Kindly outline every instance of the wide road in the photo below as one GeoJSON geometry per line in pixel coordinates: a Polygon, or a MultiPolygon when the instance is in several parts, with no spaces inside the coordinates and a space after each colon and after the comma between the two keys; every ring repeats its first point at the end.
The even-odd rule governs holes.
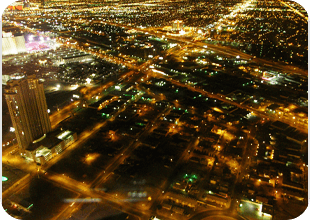
{"type": "MultiPolygon", "coordinates": [[[[257,57],[245,53],[237,49],[231,47],[206,43],[199,41],[195,41],[192,39],[185,38],[182,36],[176,36],[168,35],[167,33],[161,32],[159,28],[147,27],[149,28],[141,28],[128,26],[124,24],[111,22],[105,22],[102,21],[98,22],[92,22],[95,23],[107,24],[128,29],[134,29],[145,34],[152,35],[162,39],[163,34],[166,39],[176,41],[185,45],[196,47],[196,48],[201,47],[207,47],[215,52],[233,57],[240,56],[240,59],[245,59],[257,64],[261,66],[264,66],[276,69],[286,73],[304,75],[302,76],[307,76],[308,72],[292,65],[288,65],[282,62],[278,62],[260,58],[255,58],[257,57]]],[[[101,58],[107,58],[111,61],[118,61],[119,63],[119,58],[110,59],[112,58],[105,56],[101,58]]]]}
{"type": "MultiPolygon", "coordinates": [[[[66,188],[79,193],[84,191],[89,192],[88,196],[92,195],[95,199],[97,195],[92,189],[100,183],[105,180],[106,176],[107,175],[103,175],[97,179],[90,185],[86,185],[84,184],[64,176],[56,174],[49,173],[42,175],[42,177],[48,179],[62,187],[66,188]]],[[[99,131],[108,121],[97,123],[91,131],[87,130],[82,132],[79,136],[77,141],[73,143],[61,154],[53,158],[45,164],[41,166],[39,173],[45,173],[46,170],[53,165],[63,158],[67,156],[71,151],[80,146],[99,131]]],[[[141,209],[131,208],[132,203],[123,203],[116,198],[113,198],[107,195],[99,197],[107,202],[117,209],[121,209],[118,207],[124,207],[120,210],[136,216],[142,216],[146,215],[139,210],[141,209]]],[[[18,167],[23,170],[27,167],[26,171],[31,173],[36,176],[38,172],[38,167],[35,163],[31,163],[31,166],[27,163],[21,158],[17,156],[13,158],[13,156],[9,154],[9,150],[8,149],[6,155],[11,157],[4,161],[12,166],[18,167]],[[12,163],[9,163],[8,160],[12,161],[12,163]]],[[[77,102],[70,104],[51,115],[51,119],[52,127],[56,127],[58,123],[65,119],[71,114],[72,109],[76,108],[77,102]]],[[[124,150],[123,155],[119,157],[110,165],[108,170],[113,171],[122,161],[125,157],[125,155],[129,155],[138,145],[137,143],[132,143],[130,147],[124,150]]],[[[137,80],[143,76],[144,74],[136,75],[136,71],[130,71],[121,75],[122,78],[129,78],[134,75],[138,77],[133,77],[129,80],[131,81],[137,80]]],[[[158,57],[158,56],[150,60],[135,68],[143,70],[153,63],[158,57]]],[[[87,92],[90,97],[100,92],[97,87],[97,89],[89,89],[87,92]]],[[[107,84],[100,87],[100,91],[115,84],[112,82],[108,82],[107,84]]],[[[27,185],[26,180],[25,183],[17,187],[14,186],[14,190],[18,189],[27,185]]],[[[65,210],[62,212],[62,216],[70,213],[65,210]]],[[[148,131],[142,136],[147,136],[148,131]]],[[[152,213],[147,213],[148,218],[152,213]]],[[[154,121],[158,119],[155,117],[154,121]]],[[[148,219],[147,217],[142,219],[148,219]]],[[[106,173],[108,176],[109,172],[106,173]]],[[[12,188],[9,190],[13,190],[12,188]]],[[[120,110],[123,111],[124,109],[120,110]]]]}
{"type": "Polygon", "coordinates": [[[289,124],[289,125],[298,129],[306,133],[308,128],[304,126],[302,127],[298,124],[294,123],[294,121],[289,121],[286,119],[276,117],[272,117],[272,115],[266,113],[258,110],[258,109],[244,105],[241,104],[227,99],[225,95],[220,95],[211,93],[197,87],[193,87],[187,84],[184,84],[167,76],[153,72],[151,73],[159,78],[163,78],[172,83],[181,87],[186,87],[188,90],[201,93],[205,96],[216,99],[229,104],[236,106],[236,107],[250,111],[259,116],[263,118],[268,118],[274,121],[278,120],[279,121],[289,124]]]}
{"type": "MultiPolygon", "coordinates": [[[[100,184],[106,180],[108,176],[112,172],[121,164],[123,160],[131,154],[131,152],[139,146],[139,142],[131,142],[129,146],[122,151],[111,163],[108,167],[99,174],[97,178],[87,185],[83,183],[74,180],[65,176],[56,174],[50,174],[49,170],[47,175],[43,175],[45,178],[50,177],[49,180],[56,182],[63,186],[79,193],[85,190],[91,191],[93,195],[96,193],[93,189],[100,184]],[[72,188],[73,186],[78,187],[83,187],[79,189],[77,188],[72,188]]],[[[86,141],[99,131],[108,121],[98,123],[91,131],[85,131],[80,134],[78,140],[66,149],[62,154],[57,157],[53,158],[41,167],[45,170],[40,170],[43,172],[63,158],[67,156],[72,150],[82,145],[86,141]]],[[[117,207],[125,207],[129,210],[127,213],[137,216],[137,210],[131,210],[129,204],[125,203],[124,205],[121,201],[116,200],[120,203],[116,204],[112,204],[112,206],[116,205],[116,209],[120,209],[117,207]]],[[[146,62],[139,66],[142,70],[148,67],[158,57],[154,57],[153,59],[146,62]]],[[[139,137],[139,139],[148,135],[152,127],[148,126],[145,130],[139,137]]],[[[68,205],[66,209],[61,212],[61,216],[67,215],[71,213],[71,212],[67,210],[72,210],[72,207],[68,205]]],[[[142,74],[138,75],[134,75],[137,77],[132,77],[129,82],[137,81],[144,75],[142,74]]],[[[123,74],[122,77],[127,78],[135,74],[135,71],[130,71],[130,72],[123,74]]],[[[125,111],[122,109],[109,120],[113,120],[121,111],[125,111]]],[[[160,114],[149,123],[151,124],[157,120],[160,116],[160,114]]],[[[105,199],[107,200],[112,197],[106,196],[105,199]]],[[[148,218],[151,214],[150,212],[147,214],[148,218]]],[[[127,212],[122,209],[122,211],[127,212]]]]}
{"type": "MultiPolygon", "coordinates": [[[[147,219],[151,214],[151,210],[141,210],[131,203],[125,201],[103,192],[96,192],[92,189],[101,182],[105,180],[105,175],[101,178],[96,179],[90,187],[87,185],[58,174],[49,173],[46,175],[42,173],[42,177],[59,185],[66,188],[92,198],[100,198],[104,202],[127,213],[147,219]]],[[[169,40],[174,40],[183,44],[189,45],[197,47],[202,47],[206,46],[216,52],[231,56],[235,56],[239,55],[242,58],[250,60],[255,58],[250,55],[241,52],[235,49],[228,48],[221,46],[203,43],[204,42],[193,42],[190,40],[180,37],[166,36],[169,40]]],[[[90,131],[85,131],[80,135],[79,140],[74,143],[59,156],[54,158],[46,164],[43,168],[46,169],[67,155],[70,151],[79,146],[94,135],[107,122],[100,122],[90,131]]],[[[263,117],[270,117],[266,114],[258,111],[257,110],[226,99],[225,96],[218,95],[206,92],[206,91],[183,84],[170,78],[166,77],[167,80],[178,86],[186,87],[190,90],[198,92],[212,98],[214,98],[236,106],[240,108],[249,110],[263,117]]],[[[129,64],[117,58],[115,58],[96,52],[95,53],[91,52],[92,54],[109,61],[128,66],[129,68],[143,72],[158,58],[158,56],[137,67],[129,64]]],[[[212,210],[199,213],[189,219],[202,219],[212,215],[215,216],[231,216],[237,219],[245,219],[233,214],[226,210],[212,210]]],[[[263,65],[268,65],[287,71],[287,65],[261,59],[255,59],[253,62],[263,65]]],[[[114,170],[122,161],[123,157],[118,157],[110,167],[109,171],[114,170]]],[[[156,33],[151,29],[140,29],[139,31],[146,33],[147,32],[159,37],[161,37],[163,33],[156,33]]],[[[133,151],[137,145],[132,143],[129,148],[124,151],[125,155],[133,151]]],[[[61,120],[56,116],[52,116],[59,119],[53,119],[53,125],[58,123],[61,120]]],[[[136,72],[135,71],[131,71],[125,74],[128,77],[136,72]]],[[[64,115],[66,115],[70,111],[64,110],[64,115]]],[[[112,25],[125,27],[124,25],[114,24],[112,25]]],[[[196,143],[192,143],[189,148],[193,147],[196,143]]],[[[98,91],[91,93],[92,97],[98,91]]],[[[184,154],[181,158],[185,158],[184,154]]],[[[163,78],[163,75],[158,76],[163,78]]],[[[68,109],[72,109],[69,106],[68,109]]],[[[106,175],[110,173],[108,171],[106,175]]]]}
{"type": "Polygon", "coordinates": [[[58,124],[67,118],[72,114],[73,109],[77,108],[80,102],[81,101],[75,101],[64,107],[60,109],[59,109],[50,115],[50,120],[52,129],[55,129],[58,124]]]}
{"type": "MultiPolygon", "coordinates": [[[[256,64],[264,65],[279,69],[285,72],[289,71],[293,74],[299,74],[307,76],[307,71],[301,70],[296,67],[285,64],[280,62],[276,62],[264,59],[255,58],[248,54],[242,52],[236,49],[219,45],[215,45],[198,42],[193,42],[193,39],[187,39],[181,36],[176,36],[168,35],[167,33],[161,32],[161,28],[149,27],[145,28],[141,28],[129,26],[125,24],[112,22],[97,21],[88,21],[85,19],[80,20],[75,18],[75,22],[82,23],[89,25],[97,23],[103,24],[107,24],[128,29],[128,30],[133,29],[146,34],[150,34],[160,38],[164,35],[166,39],[177,41],[181,43],[190,44],[197,47],[203,46],[207,46],[216,52],[222,53],[233,56],[238,55],[242,58],[243,57],[246,59],[255,59],[256,64]]],[[[96,12],[102,10],[107,10],[111,7],[118,7],[115,5],[111,6],[103,6],[88,8],[84,8],[70,9],[71,13],[75,13],[89,11],[96,12]]],[[[300,16],[306,23],[308,20],[308,18],[290,5],[280,0],[279,2],[292,10],[292,11],[300,16]]],[[[22,26],[16,22],[12,24],[19,27],[19,28],[26,29],[31,32],[36,33],[36,30],[28,27],[22,26]]],[[[24,11],[19,11],[21,12],[16,12],[15,17],[21,20],[24,19],[24,11]]],[[[40,9],[36,12],[42,11],[46,12],[51,11],[61,11],[61,9],[40,9]]],[[[66,33],[70,35],[73,31],[66,31],[62,33],[66,33]]],[[[95,34],[99,34],[94,31],[86,30],[94,33],[95,34]]],[[[4,24],[8,21],[3,20],[4,24]]],[[[36,15],[33,20],[37,19],[36,15]]],[[[92,41],[97,44],[99,42],[92,41]]],[[[101,58],[109,58],[105,56],[101,58]]],[[[26,10],[25,13],[29,13],[26,10]]]]}
{"type": "MultiPolygon", "coordinates": [[[[136,207],[131,203],[121,199],[116,196],[105,193],[101,191],[95,191],[87,186],[87,185],[80,182],[59,174],[51,173],[53,172],[48,172],[48,174],[41,174],[40,177],[57,185],[65,188],[71,191],[76,192],[82,195],[80,198],[89,198],[106,204],[110,205],[114,208],[126,213],[139,217],[143,219],[147,219],[151,214],[146,210],[142,210],[136,207]]],[[[73,212],[76,210],[73,210],[69,209],[73,212]]],[[[71,213],[66,213],[69,214],[71,213]]]]}
{"type": "Polygon", "coordinates": [[[280,3],[288,7],[289,8],[304,19],[304,22],[307,23],[308,21],[308,17],[303,14],[299,11],[297,10],[293,7],[287,3],[280,0],[279,1],[280,3]]]}
{"type": "MultiPolygon", "coordinates": [[[[200,47],[207,46],[215,52],[231,56],[238,56],[242,59],[253,60],[251,61],[258,64],[261,66],[266,66],[272,68],[274,68],[286,73],[288,72],[291,74],[299,74],[304,76],[308,76],[308,72],[297,67],[285,64],[286,63],[271,61],[266,59],[256,58],[257,57],[242,52],[234,48],[224,46],[220,45],[209,44],[202,42],[198,41],[196,42],[191,39],[187,39],[181,36],[176,36],[168,35],[160,31],[160,29],[151,27],[147,28],[141,28],[128,26],[124,24],[111,22],[96,21],[91,24],[96,23],[107,24],[128,29],[134,29],[145,34],[150,34],[160,38],[164,35],[167,39],[175,41],[196,47],[200,47]]],[[[86,51],[110,62],[116,63],[125,65],[130,68],[135,68],[129,63],[124,61],[117,57],[111,56],[106,55],[105,53],[99,54],[95,52],[86,51]]],[[[19,28],[26,29],[31,32],[36,33],[33,29],[27,28],[16,23],[12,24],[19,27],[19,28]]],[[[299,14],[303,17],[306,17],[301,14],[295,9],[293,11],[299,14]]],[[[87,9],[78,9],[72,11],[83,11],[87,9]]],[[[69,46],[76,47],[76,45],[71,45],[69,46]]],[[[291,8],[287,3],[286,6],[291,8]]],[[[58,41],[62,38],[59,36],[58,41]]],[[[280,1],[283,4],[285,4],[284,2],[280,1]]],[[[70,31],[67,32],[70,34],[70,31]]],[[[5,23],[7,22],[3,21],[5,23]]]]}

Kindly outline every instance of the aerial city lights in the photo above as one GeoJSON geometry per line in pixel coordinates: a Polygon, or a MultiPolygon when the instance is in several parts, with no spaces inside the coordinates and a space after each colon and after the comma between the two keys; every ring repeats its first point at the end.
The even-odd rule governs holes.
{"type": "Polygon", "coordinates": [[[106,1],[90,0],[50,1],[29,0],[14,2],[4,10],[2,17],[2,82],[3,86],[2,131],[2,204],[7,214],[19,219],[139,219],[143,220],[228,219],[286,220],[298,217],[307,209],[308,201],[308,16],[305,8],[293,1],[235,0],[172,0],[141,1],[131,0],[106,1]]]}

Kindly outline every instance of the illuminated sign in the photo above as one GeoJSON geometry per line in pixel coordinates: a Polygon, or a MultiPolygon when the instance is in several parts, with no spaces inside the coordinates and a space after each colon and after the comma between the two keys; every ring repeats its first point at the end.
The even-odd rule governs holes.
{"type": "Polygon", "coordinates": [[[57,138],[63,140],[63,138],[64,138],[72,132],[70,131],[64,131],[64,132],[57,136],[57,138]]]}

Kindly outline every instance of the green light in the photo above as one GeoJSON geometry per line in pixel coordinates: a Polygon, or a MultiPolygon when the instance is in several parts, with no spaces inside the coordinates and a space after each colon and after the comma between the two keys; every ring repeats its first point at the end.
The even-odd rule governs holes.
{"type": "Polygon", "coordinates": [[[8,180],[8,178],[4,176],[2,176],[2,182],[4,182],[8,180]]]}

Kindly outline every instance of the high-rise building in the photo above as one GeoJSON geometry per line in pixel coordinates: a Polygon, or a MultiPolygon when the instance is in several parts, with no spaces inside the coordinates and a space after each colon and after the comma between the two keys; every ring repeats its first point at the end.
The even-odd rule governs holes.
{"type": "Polygon", "coordinates": [[[27,52],[27,50],[24,36],[13,36],[12,33],[3,33],[2,42],[2,55],[8,55],[22,53],[27,52]]]}
{"type": "Polygon", "coordinates": [[[39,82],[35,75],[34,75],[21,79],[8,81],[5,90],[5,97],[9,110],[12,122],[15,129],[15,132],[19,147],[20,153],[24,153],[29,144],[34,143],[44,137],[47,133],[51,131],[51,125],[48,114],[46,100],[44,92],[43,84],[39,82]]]}

